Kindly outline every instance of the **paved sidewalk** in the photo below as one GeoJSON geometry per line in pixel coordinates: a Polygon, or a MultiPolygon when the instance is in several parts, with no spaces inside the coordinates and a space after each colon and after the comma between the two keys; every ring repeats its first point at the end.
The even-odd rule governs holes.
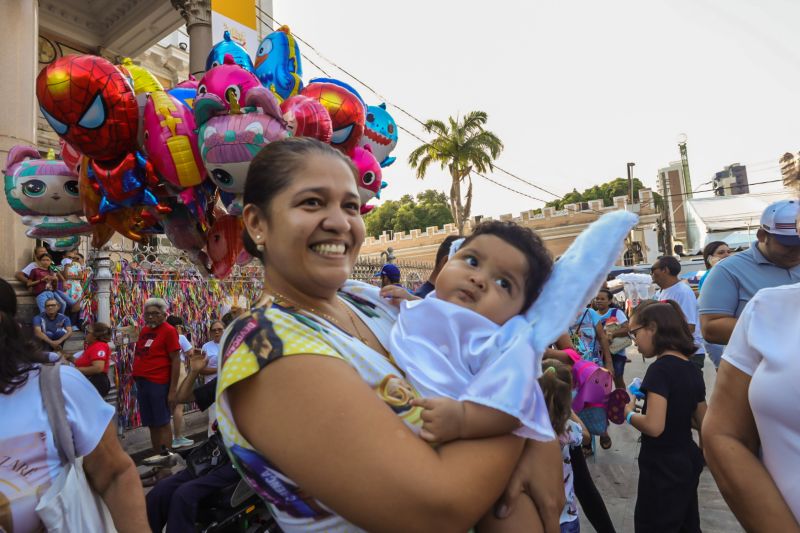
{"type": "MultiPolygon", "coordinates": [[[[633,516],[636,499],[638,476],[638,468],[637,459],[640,445],[637,441],[640,433],[628,425],[617,426],[611,423],[609,431],[613,444],[611,450],[598,449],[594,457],[588,459],[588,466],[599,491],[603,496],[611,518],[618,532],[625,533],[633,531],[633,516]]],[[[704,469],[701,477],[698,491],[702,530],[706,533],[734,533],[743,531],[720,494],[715,482],[708,469],[704,469]]],[[[646,365],[635,349],[628,349],[632,363],[626,365],[625,376],[626,384],[635,378],[644,376],[646,365]]],[[[710,361],[706,360],[704,373],[708,400],[715,380],[716,374],[710,361]]],[[[581,530],[588,532],[594,531],[581,512],[581,530]]]]}

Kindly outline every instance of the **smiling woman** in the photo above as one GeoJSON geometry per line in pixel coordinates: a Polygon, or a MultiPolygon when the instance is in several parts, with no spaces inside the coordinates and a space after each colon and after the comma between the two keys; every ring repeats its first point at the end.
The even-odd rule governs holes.
{"type": "MultiPolygon", "coordinates": [[[[222,340],[217,420],[239,471],[267,502],[284,531],[353,531],[358,527],[369,530],[462,531],[472,527],[501,495],[523,449],[523,440],[512,436],[449,443],[434,449],[415,435],[421,426],[420,409],[411,403],[419,395],[405,380],[387,352],[390,330],[397,317],[396,309],[372,295],[361,283],[348,281],[364,237],[355,170],[347,158],[329,146],[308,138],[293,138],[271,143],[255,158],[249,170],[244,195],[245,246],[264,263],[264,293],[258,305],[231,324],[222,340]]],[[[543,491],[525,475],[519,475],[515,497],[524,483],[547,513],[560,513],[560,472],[556,473],[553,491],[543,491]]],[[[524,455],[550,460],[533,444],[524,455]]],[[[526,462],[529,473],[539,467],[526,462]]]]}

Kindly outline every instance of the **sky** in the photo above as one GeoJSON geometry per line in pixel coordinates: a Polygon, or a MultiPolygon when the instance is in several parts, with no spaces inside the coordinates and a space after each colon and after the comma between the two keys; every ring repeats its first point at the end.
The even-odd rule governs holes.
{"type": "MultiPolygon", "coordinates": [[[[635,162],[634,176],[655,189],[657,170],[680,158],[676,139],[685,132],[693,189],[708,190],[714,173],[733,163],[747,164],[750,183],[780,179],[778,160],[783,153],[800,151],[800,122],[795,115],[800,97],[800,36],[796,29],[800,8],[797,0],[571,0],[567,2],[542,1],[406,0],[399,2],[356,0],[273,0],[274,17],[317,50],[300,43],[301,51],[333,77],[354,85],[370,106],[385,100],[399,125],[428,140],[420,124],[391,106],[398,105],[419,119],[442,119],[480,109],[488,113],[487,128],[500,137],[505,146],[497,165],[557,195],[626,176],[626,162],[635,162]],[[324,58],[349,71],[384,97],[378,97],[324,58]]],[[[512,192],[476,177],[474,185],[473,215],[494,216],[537,208],[556,197],[495,171],[491,178],[539,200],[512,192]]],[[[383,199],[395,199],[430,188],[449,191],[450,175],[434,166],[421,181],[406,160],[420,142],[401,130],[394,165],[384,169],[383,199]]],[[[304,59],[303,79],[325,74],[304,59]]],[[[780,189],[780,183],[752,185],[753,194],[780,189]]]]}

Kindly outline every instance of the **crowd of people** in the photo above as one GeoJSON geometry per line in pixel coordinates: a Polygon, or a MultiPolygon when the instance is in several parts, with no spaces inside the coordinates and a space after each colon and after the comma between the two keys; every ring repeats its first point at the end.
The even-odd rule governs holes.
{"type": "Polygon", "coordinates": [[[580,531],[580,512],[597,532],[616,531],[601,493],[592,477],[585,457],[610,449],[609,422],[626,424],[641,434],[638,493],[632,521],[637,532],[700,531],[699,479],[706,465],[742,527],[755,531],[800,531],[800,492],[792,468],[800,458],[800,425],[790,406],[800,397],[795,381],[800,365],[786,344],[800,340],[799,316],[791,311],[800,291],[800,244],[797,201],[779,201],[766,208],[754,245],[735,254],[722,242],[709,243],[703,253],[707,269],[698,296],[681,277],[681,261],[663,255],[649,268],[657,295],[632,307],[623,305],[611,289],[603,286],[582,308],[543,355],[524,348],[487,350],[481,342],[530,309],[545,285],[554,262],[535,232],[510,222],[484,222],[463,239],[449,238],[440,245],[429,279],[413,293],[402,286],[398,267],[390,262],[379,271],[381,290],[349,279],[365,234],[353,164],[330,146],[304,137],[270,143],[251,163],[244,194],[244,247],[264,264],[263,294],[249,309],[236,307],[219,320],[209,315],[206,343],[192,337],[164,299],[151,297],[143,305],[144,324],[136,341],[132,371],[141,421],[151,436],[150,469],[139,473],[119,443],[108,403],[111,327],[98,321],[85,328],[85,349],[72,355],[65,352],[81,297],[73,283],[83,276],[82,258],[73,253],[62,270],[54,270],[47,249],[34,250],[34,263],[16,274],[36,298],[39,311],[29,332],[17,323],[14,288],[0,281],[0,411],[13,414],[0,430],[0,456],[46,467],[14,475],[20,492],[0,505],[0,529],[35,532],[37,498],[64,469],[38,384],[41,365],[58,365],[68,422],[91,489],[103,499],[118,531],[192,531],[203,499],[242,478],[264,499],[278,525],[286,531],[404,530],[409,531],[580,531]],[[214,465],[194,463],[176,472],[174,451],[199,445],[227,451],[214,465]],[[208,442],[195,443],[186,433],[183,415],[187,402],[209,412],[208,442]],[[650,361],[641,382],[626,388],[625,370],[634,352],[650,361]],[[704,372],[706,353],[718,371],[708,402],[704,372]],[[520,369],[539,356],[542,367],[528,373],[520,369]]]}

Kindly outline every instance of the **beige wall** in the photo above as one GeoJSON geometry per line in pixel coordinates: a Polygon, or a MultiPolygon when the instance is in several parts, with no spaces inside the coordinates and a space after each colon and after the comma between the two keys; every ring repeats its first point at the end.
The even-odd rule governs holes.
{"type": "MultiPolygon", "coordinates": [[[[614,207],[604,208],[600,200],[590,202],[589,209],[581,211],[577,205],[569,204],[563,212],[556,212],[551,208],[545,208],[542,215],[534,216],[530,210],[515,217],[509,214],[497,217],[502,220],[511,220],[531,228],[538,233],[553,256],[557,257],[563,254],[580,232],[605,212],[626,208],[626,197],[617,197],[614,207]]],[[[454,224],[448,224],[440,228],[431,227],[423,230],[412,230],[408,233],[396,232],[391,237],[386,232],[378,238],[366,237],[359,254],[363,257],[376,257],[390,246],[398,259],[416,260],[433,262],[439,245],[448,235],[457,234],[454,224]]],[[[638,211],[640,216],[639,229],[643,230],[653,225],[658,216],[654,208],[653,196],[651,190],[640,190],[639,195],[639,203],[632,206],[634,211],[638,211]]],[[[465,227],[465,232],[470,233],[474,221],[470,220],[465,227]]],[[[641,243],[644,251],[646,243],[641,243]]]]}
{"type": "MultiPolygon", "coordinates": [[[[5,169],[7,156],[11,147],[18,144],[36,146],[36,103],[34,82],[37,73],[38,5],[37,1],[0,0],[0,11],[3,15],[3,37],[4,49],[0,57],[0,91],[5,101],[3,117],[0,121],[0,165],[5,169]]],[[[0,276],[7,278],[29,261],[34,241],[25,236],[25,229],[19,216],[10,209],[4,198],[0,204],[0,276]]]]}

